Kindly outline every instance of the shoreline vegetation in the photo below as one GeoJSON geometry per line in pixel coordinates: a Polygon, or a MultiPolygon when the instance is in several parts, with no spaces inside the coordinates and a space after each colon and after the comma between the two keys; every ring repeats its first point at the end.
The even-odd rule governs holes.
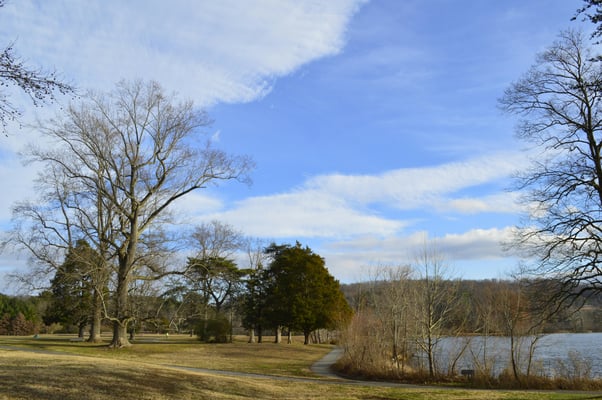
{"type": "Polygon", "coordinates": [[[0,372],[0,399],[27,399],[31,398],[62,399],[88,398],[93,399],[121,398],[126,399],[210,398],[228,399],[261,398],[305,399],[310,398],[356,399],[515,399],[520,392],[520,399],[572,399],[591,398],[591,393],[489,390],[485,391],[458,387],[428,387],[406,386],[398,387],[372,386],[373,382],[354,382],[317,377],[309,368],[333,349],[331,345],[303,345],[300,338],[291,345],[270,343],[250,344],[240,337],[231,344],[203,344],[185,335],[141,335],[135,346],[117,351],[107,349],[108,342],[97,344],[71,341],[72,335],[40,335],[37,340],[31,337],[0,337],[0,364],[4,365],[0,372]],[[219,371],[254,373],[253,377],[247,376],[220,375],[219,371]],[[207,368],[216,372],[197,372],[177,368],[207,368]]]}

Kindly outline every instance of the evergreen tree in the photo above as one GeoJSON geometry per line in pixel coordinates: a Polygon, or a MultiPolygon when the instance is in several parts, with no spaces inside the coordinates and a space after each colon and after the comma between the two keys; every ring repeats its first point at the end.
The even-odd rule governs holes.
{"type": "Polygon", "coordinates": [[[308,247],[303,248],[298,241],[295,246],[280,246],[272,245],[265,251],[273,255],[273,260],[264,276],[268,277],[267,296],[270,306],[267,312],[268,318],[273,325],[286,327],[292,330],[302,331],[304,335],[304,344],[308,344],[311,332],[323,328],[334,328],[337,322],[347,320],[351,314],[351,310],[340,289],[339,282],[332,277],[325,266],[325,262],[323,258],[316,254],[308,247]]]}
{"type": "Polygon", "coordinates": [[[59,323],[75,326],[78,330],[79,337],[83,337],[85,328],[88,324],[92,315],[92,304],[93,286],[91,282],[90,275],[92,268],[98,256],[85,241],[81,240],[69,251],[64,262],[57,270],[51,284],[52,300],[44,318],[46,324],[59,323]]]}

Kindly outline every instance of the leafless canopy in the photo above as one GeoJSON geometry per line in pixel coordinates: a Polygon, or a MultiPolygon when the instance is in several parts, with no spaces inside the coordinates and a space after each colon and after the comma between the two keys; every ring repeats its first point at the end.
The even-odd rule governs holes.
{"type": "Polygon", "coordinates": [[[602,110],[600,104],[602,93],[602,64],[593,60],[582,33],[565,30],[554,44],[538,56],[535,64],[524,76],[509,87],[500,100],[501,108],[522,118],[517,130],[518,137],[532,144],[540,151],[531,168],[520,176],[520,188],[526,191],[525,201],[532,205],[534,210],[520,232],[517,243],[527,251],[528,256],[538,261],[530,272],[559,284],[554,294],[558,300],[571,302],[602,289],[600,258],[602,254],[602,110]]]}
{"type": "Polygon", "coordinates": [[[40,180],[41,203],[19,205],[15,210],[18,217],[29,221],[30,230],[20,229],[19,242],[36,255],[46,256],[44,248],[68,249],[78,238],[87,240],[112,268],[111,275],[115,289],[113,321],[119,325],[119,337],[115,346],[127,345],[125,330],[130,319],[128,312],[128,290],[144,269],[153,276],[163,275],[162,246],[168,238],[165,229],[170,223],[169,210],[179,200],[191,192],[225,180],[247,180],[252,163],[247,157],[232,156],[214,148],[201,132],[211,122],[205,113],[193,107],[192,102],[178,102],[173,96],[167,95],[157,82],[120,82],[114,91],[106,93],[91,93],[80,102],[69,107],[64,117],[47,123],[41,130],[53,145],[31,148],[30,159],[46,166],[40,180]]]}

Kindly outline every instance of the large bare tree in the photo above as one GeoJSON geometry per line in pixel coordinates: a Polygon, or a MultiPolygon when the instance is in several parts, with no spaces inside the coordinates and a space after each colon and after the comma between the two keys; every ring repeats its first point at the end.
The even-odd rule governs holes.
{"type": "Polygon", "coordinates": [[[602,290],[602,268],[600,264],[602,253],[602,110],[600,104],[602,93],[602,63],[594,60],[583,33],[568,30],[561,33],[557,41],[538,56],[535,63],[527,73],[507,89],[499,102],[503,110],[521,117],[517,132],[518,137],[533,145],[539,152],[531,167],[519,177],[520,186],[525,192],[525,202],[532,204],[534,211],[519,231],[517,242],[535,264],[526,271],[545,278],[546,290],[559,305],[566,305],[586,298],[602,290]]]}
{"type": "MultiPolygon", "coordinates": [[[[48,170],[54,170],[67,183],[73,199],[63,216],[75,228],[70,231],[94,243],[105,260],[113,291],[110,303],[104,302],[105,315],[114,323],[112,347],[128,346],[127,326],[132,317],[130,310],[128,292],[137,278],[150,279],[166,275],[164,252],[169,248],[164,245],[171,235],[165,227],[171,224],[170,210],[177,201],[192,192],[217,182],[231,179],[246,180],[253,163],[246,157],[235,157],[213,148],[201,131],[211,123],[206,113],[195,108],[191,102],[177,102],[173,96],[167,95],[157,82],[120,82],[114,91],[107,93],[91,93],[75,105],[70,106],[63,118],[51,121],[41,130],[55,145],[51,147],[35,148],[30,151],[31,159],[45,164],[48,170]]],[[[56,228],[51,228],[52,238],[58,235],[66,242],[60,223],[56,228]]],[[[56,205],[58,199],[52,196],[45,199],[48,206],[56,205]]]]}

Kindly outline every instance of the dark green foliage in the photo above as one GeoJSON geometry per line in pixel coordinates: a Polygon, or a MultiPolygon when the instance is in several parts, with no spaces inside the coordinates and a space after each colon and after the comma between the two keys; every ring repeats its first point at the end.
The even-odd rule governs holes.
{"type": "Polygon", "coordinates": [[[197,327],[198,336],[201,341],[213,343],[226,343],[231,341],[231,337],[232,327],[230,321],[222,315],[218,315],[216,318],[200,321],[197,327]]]}
{"type": "Polygon", "coordinates": [[[23,299],[16,297],[11,297],[0,294],[0,335],[30,335],[37,331],[39,324],[39,318],[34,303],[29,299],[23,299]]]}
{"type": "Polygon", "coordinates": [[[248,329],[254,329],[258,335],[258,341],[261,342],[263,329],[271,326],[271,324],[267,319],[267,312],[269,305],[266,295],[267,289],[267,282],[263,279],[266,272],[261,265],[257,269],[250,271],[245,282],[245,292],[242,299],[242,322],[244,327],[248,329]]]}
{"type": "Polygon", "coordinates": [[[99,261],[99,256],[86,242],[81,240],[77,242],[76,247],[70,250],[64,262],[56,272],[51,284],[52,299],[44,317],[45,324],[58,323],[75,327],[82,337],[83,329],[89,322],[92,315],[92,303],[93,287],[91,275],[99,261]]]}
{"type": "Polygon", "coordinates": [[[197,291],[203,295],[204,299],[205,305],[212,304],[218,314],[225,303],[231,300],[238,292],[241,288],[242,278],[246,272],[238,268],[233,260],[222,257],[206,257],[204,258],[189,258],[187,270],[191,271],[187,274],[193,291],[197,291]]]}
{"type": "Polygon", "coordinates": [[[279,246],[273,245],[267,248],[266,252],[272,255],[273,259],[269,267],[263,275],[266,293],[266,319],[274,326],[286,327],[292,330],[303,331],[305,338],[305,344],[309,344],[309,335],[315,330],[325,328],[335,328],[338,323],[348,320],[351,314],[351,310],[342,293],[339,284],[326,269],[324,259],[315,253],[308,247],[303,248],[298,242],[295,246],[283,245],[279,246]]]}
{"type": "Polygon", "coordinates": [[[0,294],[0,315],[8,314],[10,318],[15,318],[20,312],[27,320],[34,321],[39,318],[38,317],[35,307],[31,299],[24,299],[17,297],[11,297],[0,294]]]}

